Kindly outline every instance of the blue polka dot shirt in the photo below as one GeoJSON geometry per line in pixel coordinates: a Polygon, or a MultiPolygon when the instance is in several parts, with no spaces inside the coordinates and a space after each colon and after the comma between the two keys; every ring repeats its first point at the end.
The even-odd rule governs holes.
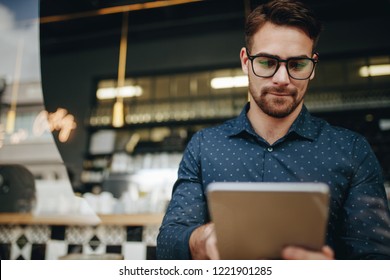
{"type": "Polygon", "coordinates": [[[205,193],[208,185],[212,182],[234,181],[247,182],[323,182],[329,185],[331,190],[330,207],[326,238],[326,243],[333,248],[337,259],[390,259],[390,215],[381,173],[381,168],[368,142],[360,135],[346,129],[332,126],[325,121],[311,116],[304,106],[286,135],[271,145],[255,133],[247,116],[249,102],[239,116],[217,127],[207,128],[197,132],[192,138],[185,151],[178,172],[178,178],[174,186],[171,200],[164,218],[157,240],[157,259],[191,259],[189,248],[189,238],[193,230],[210,221],[205,193]]]}

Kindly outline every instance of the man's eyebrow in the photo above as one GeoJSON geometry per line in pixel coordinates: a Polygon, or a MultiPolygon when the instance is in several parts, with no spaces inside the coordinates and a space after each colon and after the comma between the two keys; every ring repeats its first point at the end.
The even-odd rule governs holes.
{"type": "Polygon", "coordinates": [[[293,56],[289,58],[312,58],[306,55],[299,55],[297,56],[293,56]]]}
{"type": "Polygon", "coordinates": [[[280,59],[280,56],[268,53],[262,52],[254,54],[254,56],[267,56],[276,58],[280,59]]]}
{"type": "MultiPolygon", "coordinates": [[[[279,59],[283,59],[280,56],[264,52],[260,52],[260,53],[255,54],[252,56],[264,56],[273,57],[279,59]]],[[[299,55],[288,57],[285,59],[294,58],[310,58],[310,57],[304,54],[300,55],[299,55]]]]}

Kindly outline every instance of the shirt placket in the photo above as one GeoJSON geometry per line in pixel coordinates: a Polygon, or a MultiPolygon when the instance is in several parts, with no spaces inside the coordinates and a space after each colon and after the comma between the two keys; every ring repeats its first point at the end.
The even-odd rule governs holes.
{"type": "Polygon", "coordinates": [[[263,181],[267,182],[272,181],[274,181],[274,172],[277,172],[277,168],[275,168],[275,161],[274,159],[275,147],[271,145],[267,145],[264,149],[263,168],[263,172],[264,176],[263,177],[263,181]]]}

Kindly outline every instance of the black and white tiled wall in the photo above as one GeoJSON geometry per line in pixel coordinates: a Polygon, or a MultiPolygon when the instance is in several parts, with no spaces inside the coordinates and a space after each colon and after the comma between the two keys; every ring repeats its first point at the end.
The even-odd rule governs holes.
{"type": "Polygon", "coordinates": [[[63,256],[74,253],[91,254],[99,254],[112,253],[121,254],[125,260],[136,260],[155,259],[156,240],[159,226],[120,226],[110,225],[88,226],[64,226],[42,225],[0,225],[0,259],[9,259],[14,260],[18,259],[45,260],[56,260],[63,256]]]}

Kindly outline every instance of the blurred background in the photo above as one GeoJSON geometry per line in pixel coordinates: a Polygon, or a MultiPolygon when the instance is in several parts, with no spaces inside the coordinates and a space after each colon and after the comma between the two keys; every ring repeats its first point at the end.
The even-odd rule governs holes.
{"type": "MultiPolygon", "coordinates": [[[[118,199],[130,188],[137,190],[127,194],[135,200],[145,196],[152,201],[162,197],[165,201],[141,211],[162,211],[169,197],[182,152],[193,133],[204,127],[220,123],[239,114],[247,99],[247,81],[240,68],[239,52],[244,43],[243,31],[246,14],[263,1],[247,0],[168,0],[164,1],[94,0],[20,0],[16,1],[2,0],[0,8],[3,34],[0,52],[3,62],[0,69],[1,103],[0,155],[2,163],[23,163],[37,179],[60,180],[69,176],[74,191],[79,194],[108,192],[118,199]],[[60,167],[52,135],[67,169],[60,167]],[[49,125],[43,122],[49,118],[49,125]]],[[[390,37],[386,35],[390,26],[390,0],[358,1],[305,1],[313,8],[325,26],[317,48],[320,58],[315,79],[311,83],[305,102],[313,114],[327,119],[330,123],[352,129],[367,137],[383,168],[387,187],[390,179],[390,37]]]]}
{"type": "MultiPolygon", "coordinates": [[[[244,45],[244,20],[251,9],[265,1],[253,0],[173,0],[157,1],[135,0],[0,0],[0,118],[0,164],[18,163],[26,166],[37,181],[70,180],[74,192],[85,198],[97,213],[106,214],[163,213],[170,196],[178,165],[187,142],[198,129],[220,123],[239,114],[247,99],[247,82],[240,68],[239,51],[244,45]]],[[[367,137],[382,166],[387,187],[390,187],[390,35],[390,0],[359,1],[345,0],[314,1],[305,0],[314,10],[325,26],[317,47],[320,57],[315,79],[311,83],[306,99],[306,105],[312,113],[327,120],[332,124],[352,129],[367,137]]]]}
{"type": "MultiPolygon", "coordinates": [[[[58,143],[65,162],[74,174],[74,187],[81,192],[88,191],[106,175],[102,171],[110,168],[110,172],[148,168],[148,157],[171,156],[182,152],[187,141],[195,131],[204,126],[213,125],[238,114],[246,101],[245,81],[240,80],[239,50],[244,44],[243,30],[245,15],[262,1],[237,0],[217,1],[155,1],[95,0],[59,1],[42,0],[40,7],[40,36],[42,83],[46,106],[50,112],[60,107],[66,108],[76,118],[77,126],[71,133],[66,143],[58,143]],[[123,11],[128,11],[127,34],[127,52],[125,72],[129,93],[123,100],[125,122],[120,128],[113,128],[113,108],[117,99],[112,96],[98,97],[99,90],[116,88],[118,80],[119,49],[123,22],[123,11]],[[112,140],[100,148],[98,143],[100,138],[112,140]]],[[[326,119],[333,124],[343,126],[362,133],[368,138],[382,165],[386,179],[390,181],[390,147],[389,143],[390,101],[390,36],[386,36],[390,27],[390,0],[359,1],[306,1],[315,11],[325,26],[317,50],[321,54],[316,77],[311,84],[305,103],[313,113],[326,119]]]]}

